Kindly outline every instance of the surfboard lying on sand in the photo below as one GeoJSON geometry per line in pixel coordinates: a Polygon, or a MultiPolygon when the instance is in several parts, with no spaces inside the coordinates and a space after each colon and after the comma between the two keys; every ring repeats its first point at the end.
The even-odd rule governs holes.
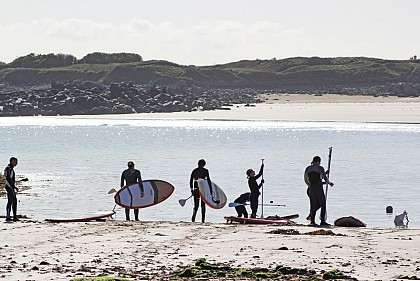
{"type": "Polygon", "coordinates": [[[216,184],[212,181],[212,193],[210,193],[210,190],[209,185],[207,180],[202,179],[198,179],[199,194],[202,199],[205,203],[205,204],[214,209],[220,209],[224,207],[225,206],[227,202],[227,198],[225,194],[221,188],[216,184]]]}
{"type": "Polygon", "coordinates": [[[273,220],[257,218],[247,218],[232,216],[225,216],[224,219],[226,219],[227,223],[238,222],[236,223],[251,224],[267,224],[286,225],[293,224],[293,222],[289,220],[297,217],[295,216],[297,215],[290,215],[292,216],[288,216],[280,217],[283,219],[277,219],[273,220]]]}
{"type": "Polygon", "coordinates": [[[152,206],[162,202],[171,196],[174,190],[174,186],[169,183],[165,181],[159,180],[145,180],[141,183],[143,183],[144,193],[144,197],[141,197],[141,192],[140,187],[138,183],[131,184],[123,187],[116,193],[114,197],[115,203],[122,207],[127,208],[133,209],[144,208],[152,206]]]}
{"type": "Polygon", "coordinates": [[[347,227],[366,227],[367,225],[363,222],[358,219],[351,216],[349,216],[345,217],[339,218],[334,221],[334,225],[336,226],[347,227]]]}
{"type": "Polygon", "coordinates": [[[45,221],[50,222],[57,222],[55,223],[64,222],[84,222],[95,221],[107,218],[111,218],[115,213],[116,212],[109,212],[111,213],[106,213],[91,215],[86,217],[78,218],[53,218],[45,219],[45,221]]]}

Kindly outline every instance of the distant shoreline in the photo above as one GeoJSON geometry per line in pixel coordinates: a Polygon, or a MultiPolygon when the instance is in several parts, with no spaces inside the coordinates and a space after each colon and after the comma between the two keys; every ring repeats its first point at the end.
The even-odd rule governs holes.
{"type": "Polygon", "coordinates": [[[334,94],[317,95],[299,94],[263,94],[258,97],[264,102],[252,104],[240,104],[227,107],[223,110],[213,110],[184,112],[146,113],[120,114],[88,115],[39,116],[11,117],[0,117],[0,125],[7,120],[18,118],[53,119],[101,119],[116,120],[120,119],[135,120],[200,120],[223,121],[284,121],[313,122],[346,122],[369,123],[387,123],[420,124],[420,97],[400,97],[390,96],[386,97],[362,96],[354,96],[334,94]]]}

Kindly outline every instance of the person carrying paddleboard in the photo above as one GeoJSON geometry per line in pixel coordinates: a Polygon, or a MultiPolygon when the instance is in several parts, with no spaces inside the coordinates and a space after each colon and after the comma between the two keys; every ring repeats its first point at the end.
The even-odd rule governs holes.
{"type": "Polygon", "coordinates": [[[246,172],[246,174],[248,178],[248,185],[250,189],[250,200],[251,210],[252,212],[250,218],[256,218],[256,213],[257,215],[259,196],[261,193],[260,194],[259,190],[264,182],[263,178],[260,183],[260,184],[257,183],[257,179],[261,177],[263,173],[264,165],[263,163],[260,168],[260,172],[256,175],[254,170],[249,168],[246,172]]]}
{"type": "MultiPolygon", "coordinates": [[[[211,195],[212,193],[212,184],[210,179],[209,172],[204,166],[206,165],[206,161],[204,159],[200,159],[198,162],[198,167],[193,170],[190,177],[190,188],[194,201],[194,205],[192,217],[192,222],[195,222],[196,214],[198,210],[200,202],[201,200],[201,207],[202,221],[204,224],[205,220],[205,215],[206,209],[204,201],[202,199],[200,200],[199,190],[198,183],[198,179],[206,179],[208,183],[210,190],[211,195]]],[[[213,200],[216,204],[218,200],[217,201],[214,197],[213,200]]]]}
{"type": "Polygon", "coordinates": [[[19,190],[15,185],[15,175],[14,168],[18,163],[18,159],[15,157],[11,157],[9,161],[9,165],[5,168],[4,172],[5,182],[5,188],[7,193],[7,197],[8,201],[6,207],[6,221],[19,221],[18,217],[17,216],[17,199],[16,194],[19,190]],[[13,220],[10,215],[12,210],[13,212],[13,220]]]}
{"type": "MultiPolygon", "coordinates": [[[[140,187],[141,193],[141,197],[144,197],[144,190],[140,171],[134,168],[135,166],[134,162],[133,161],[129,161],[127,165],[128,165],[128,169],[124,170],[122,173],[121,178],[121,182],[120,186],[122,187],[126,185],[132,184],[138,182],[140,187]]],[[[134,209],[135,221],[139,221],[139,209],[134,209]]],[[[126,208],[125,211],[126,216],[126,220],[130,221],[130,209],[126,208]]]]}
{"type": "Polygon", "coordinates": [[[250,192],[246,192],[246,193],[241,194],[238,198],[234,200],[234,204],[235,203],[243,204],[243,205],[235,206],[235,209],[238,215],[236,216],[238,217],[242,217],[242,214],[244,218],[248,218],[248,214],[245,205],[244,206],[245,203],[250,201],[250,197],[251,193],[250,192]]]}
{"type": "Polygon", "coordinates": [[[311,208],[310,212],[311,224],[309,225],[316,226],[318,225],[315,222],[316,213],[319,206],[321,209],[321,226],[329,226],[325,219],[326,211],[326,200],[324,192],[322,179],[324,179],[326,183],[332,186],[334,185],[328,178],[323,167],[321,165],[320,167],[321,159],[319,156],[315,156],[312,161],[311,165],[306,168],[304,174],[304,182],[308,185],[309,189],[310,204],[311,208]]]}

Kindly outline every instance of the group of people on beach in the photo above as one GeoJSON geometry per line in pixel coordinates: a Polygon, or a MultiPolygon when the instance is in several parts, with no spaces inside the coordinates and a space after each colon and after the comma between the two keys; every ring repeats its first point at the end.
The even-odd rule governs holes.
{"type": "MultiPolygon", "coordinates": [[[[320,164],[322,159],[318,156],[314,156],[311,165],[306,168],[304,174],[304,181],[308,187],[307,191],[310,201],[310,213],[308,218],[313,226],[317,225],[315,221],[316,213],[321,208],[321,226],[329,225],[326,221],[326,199],[323,187],[323,180],[330,186],[335,185],[328,180],[327,172],[320,164]]],[[[256,218],[258,209],[259,202],[260,190],[264,183],[264,179],[261,179],[260,184],[256,181],[263,176],[264,165],[262,162],[258,174],[252,169],[248,169],[246,173],[248,180],[248,184],[250,191],[242,194],[233,201],[239,205],[235,207],[238,217],[248,218],[248,213],[245,206],[246,202],[250,202],[251,212],[250,218],[256,218]]],[[[206,206],[204,200],[200,198],[198,184],[199,179],[206,179],[212,194],[212,185],[209,172],[205,167],[206,162],[203,158],[198,161],[198,167],[193,170],[191,174],[189,184],[194,203],[193,211],[191,221],[195,222],[198,210],[201,203],[201,222],[205,222],[206,206]]],[[[7,194],[6,217],[6,221],[18,221],[17,212],[17,199],[16,194],[19,190],[16,186],[14,167],[19,163],[17,157],[11,157],[8,166],[4,169],[5,187],[7,194]],[[13,211],[13,217],[10,216],[13,211]]],[[[133,160],[127,163],[128,168],[122,172],[120,186],[122,187],[134,183],[139,183],[142,198],[144,195],[144,190],[140,171],[136,169],[133,160]]],[[[139,209],[134,209],[135,220],[139,221],[139,209]]],[[[130,209],[125,209],[126,220],[130,220],[130,209]]],[[[213,202],[218,203],[218,199],[213,197],[213,202]]]]}
{"type": "MultiPolygon", "coordinates": [[[[317,226],[315,221],[316,213],[321,208],[321,219],[320,226],[326,226],[330,225],[326,221],[326,199],[323,187],[323,180],[330,186],[334,185],[329,179],[327,175],[328,173],[321,165],[321,159],[319,156],[315,156],[312,161],[310,166],[305,169],[304,176],[304,181],[308,187],[307,194],[310,200],[310,213],[307,218],[310,222],[310,226],[317,226]]],[[[256,218],[258,209],[259,202],[260,190],[264,183],[264,179],[261,179],[260,184],[256,181],[263,176],[264,165],[262,162],[258,174],[252,169],[248,169],[246,173],[248,180],[248,184],[250,191],[242,194],[233,201],[239,205],[235,206],[238,217],[248,218],[248,213],[245,206],[246,202],[250,202],[251,212],[250,218],[256,218]]],[[[209,172],[205,167],[206,162],[203,158],[198,161],[198,167],[192,171],[190,179],[190,185],[191,193],[194,199],[194,206],[191,221],[195,222],[197,212],[201,200],[201,208],[202,222],[205,222],[205,217],[206,207],[203,199],[200,199],[198,184],[199,179],[206,179],[212,193],[211,182],[209,172]]]]}

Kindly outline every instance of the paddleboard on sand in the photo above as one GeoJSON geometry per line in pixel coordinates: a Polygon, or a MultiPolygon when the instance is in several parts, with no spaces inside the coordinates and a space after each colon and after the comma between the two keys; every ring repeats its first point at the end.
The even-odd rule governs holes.
{"type": "Polygon", "coordinates": [[[264,224],[264,225],[268,224],[285,225],[294,224],[290,219],[295,218],[297,218],[293,214],[288,220],[288,216],[280,217],[283,219],[278,219],[273,220],[257,218],[247,218],[232,216],[225,216],[224,219],[226,219],[227,223],[238,222],[236,223],[249,224],[264,224]]]}
{"type": "Polygon", "coordinates": [[[212,181],[212,193],[210,193],[210,189],[208,183],[208,181],[204,179],[198,179],[199,194],[202,199],[205,203],[205,204],[214,209],[220,209],[224,207],[227,202],[227,198],[225,194],[221,188],[216,184],[212,181]]]}
{"type": "Polygon", "coordinates": [[[115,203],[122,207],[132,209],[144,208],[152,206],[162,202],[172,195],[174,190],[174,186],[169,183],[165,181],[159,180],[145,180],[143,182],[144,194],[141,198],[141,192],[140,187],[138,183],[131,184],[123,187],[114,195],[115,203]]]}
{"type": "Polygon", "coordinates": [[[45,219],[45,221],[50,222],[57,222],[55,223],[64,222],[86,222],[99,220],[107,218],[111,218],[115,213],[116,212],[109,212],[111,213],[106,213],[91,215],[86,217],[78,218],[55,218],[45,219]]]}
{"type": "Polygon", "coordinates": [[[351,216],[349,216],[345,217],[339,218],[334,221],[334,225],[336,226],[347,227],[366,227],[367,225],[363,222],[358,219],[351,216]]]}

